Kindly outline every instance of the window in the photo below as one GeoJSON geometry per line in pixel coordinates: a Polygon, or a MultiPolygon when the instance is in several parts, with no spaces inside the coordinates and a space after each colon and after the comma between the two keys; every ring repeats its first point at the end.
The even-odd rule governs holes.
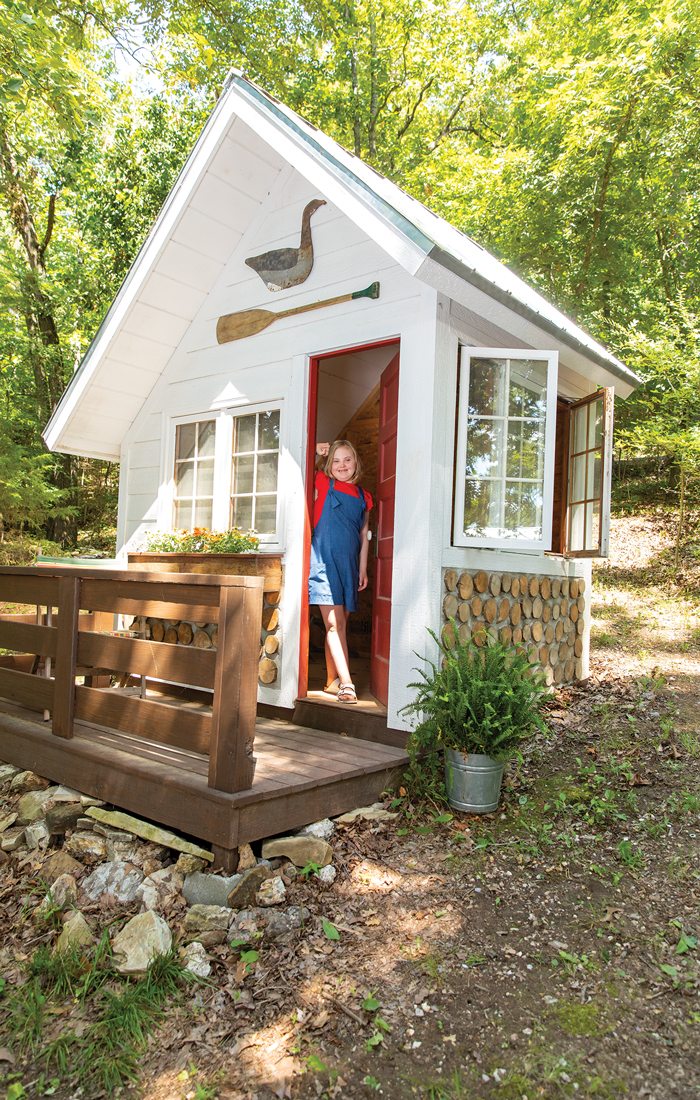
{"type": "Polygon", "coordinates": [[[242,412],[227,410],[212,418],[177,424],[175,431],[173,494],[173,526],[180,528],[208,527],[215,530],[224,530],[236,525],[244,530],[254,529],[265,543],[276,541],[278,528],[278,488],[281,410],[277,407],[242,412]]]}
{"type": "Polygon", "coordinates": [[[276,529],[279,444],[279,409],[234,417],[232,470],[231,525],[245,530],[253,529],[264,535],[274,533],[276,529]]]}
{"type": "Polygon", "coordinates": [[[174,484],[174,527],[179,528],[212,527],[214,491],[215,437],[215,419],[178,425],[176,429],[174,484]]]}
{"type": "Polygon", "coordinates": [[[459,545],[516,545],[520,548],[545,547],[551,534],[552,461],[555,422],[557,353],[463,348],[461,361],[454,527],[454,542],[459,545]]]}
{"type": "Polygon", "coordinates": [[[567,535],[566,552],[572,556],[607,556],[608,548],[610,479],[611,469],[610,457],[612,432],[613,390],[603,390],[570,406],[569,421],[567,516],[567,535]]]}

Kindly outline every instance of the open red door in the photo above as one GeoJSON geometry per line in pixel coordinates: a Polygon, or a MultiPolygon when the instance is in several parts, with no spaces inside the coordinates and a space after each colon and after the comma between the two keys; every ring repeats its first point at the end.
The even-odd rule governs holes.
{"type": "Polygon", "coordinates": [[[398,351],[381,375],[378,441],[376,552],[377,556],[372,613],[370,690],[377,700],[386,706],[388,697],[394,520],[399,368],[398,351]]]}

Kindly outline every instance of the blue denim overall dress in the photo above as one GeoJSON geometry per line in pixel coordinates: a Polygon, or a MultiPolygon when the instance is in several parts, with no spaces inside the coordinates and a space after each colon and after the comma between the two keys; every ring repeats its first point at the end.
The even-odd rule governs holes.
{"type": "Polygon", "coordinates": [[[359,577],[359,557],[361,542],[361,531],[365,520],[366,500],[362,488],[358,486],[360,497],[335,490],[335,480],[331,478],[321,514],[312,536],[308,592],[310,604],[343,605],[349,613],[357,610],[357,593],[359,577]]]}

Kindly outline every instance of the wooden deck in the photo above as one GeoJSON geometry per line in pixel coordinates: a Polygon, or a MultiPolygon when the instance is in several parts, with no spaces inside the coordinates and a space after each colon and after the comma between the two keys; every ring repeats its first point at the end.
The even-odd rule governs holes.
{"type": "Polygon", "coordinates": [[[37,604],[36,616],[0,615],[0,644],[16,653],[0,661],[0,758],[212,844],[217,864],[233,869],[239,844],[283,832],[375,800],[400,774],[407,760],[403,746],[374,741],[375,733],[361,727],[379,716],[356,714],[351,736],[288,721],[275,717],[256,717],[257,652],[262,584],[260,578],[180,576],[100,571],[100,575],[52,565],[49,569],[0,569],[0,597],[37,604]],[[218,650],[193,653],[186,647],[122,636],[105,627],[116,613],[150,613],[184,612],[187,619],[215,621],[220,625],[218,650]],[[211,706],[163,695],[163,684],[190,684],[203,690],[211,706]],[[160,691],[133,692],[110,685],[117,681],[158,679],[160,691]]]}

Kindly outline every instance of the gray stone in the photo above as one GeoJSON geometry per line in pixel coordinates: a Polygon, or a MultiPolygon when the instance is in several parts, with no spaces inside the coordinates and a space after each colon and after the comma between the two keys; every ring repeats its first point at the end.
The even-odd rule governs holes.
{"type": "Polygon", "coordinates": [[[49,882],[53,882],[59,877],[67,874],[77,878],[84,870],[84,865],[80,863],[64,850],[59,849],[48,856],[42,865],[40,874],[41,878],[49,882]]]}
{"type": "Polygon", "coordinates": [[[230,911],[227,907],[212,905],[194,905],[186,914],[183,926],[183,937],[186,942],[200,941],[206,948],[226,942],[230,916],[230,911]]]}
{"type": "Polygon", "coordinates": [[[64,851],[84,863],[89,865],[104,861],[107,855],[107,843],[105,839],[92,833],[82,832],[75,832],[64,842],[64,851]]]}
{"type": "Polygon", "coordinates": [[[52,884],[49,892],[39,907],[39,912],[45,912],[56,909],[63,910],[74,907],[77,903],[78,889],[76,879],[71,874],[62,874],[52,884]]]}
{"type": "Polygon", "coordinates": [[[144,877],[142,872],[131,864],[119,861],[112,861],[99,865],[83,883],[83,891],[90,900],[94,901],[103,896],[110,901],[126,904],[136,899],[139,889],[144,877]]]}
{"type": "Polygon", "coordinates": [[[204,979],[210,976],[211,970],[211,964],[207,955],[203,944],[198,941],[193,941],[183,948],[180,949],[179,955],[185,969],[189,971],[197,977],[204,979]]]}
{"type": "Polygon", "coordinates": [[[336,827],[333,821],[327,818],[321,820],[308,825],[299,830],[297,835],[302,836],[314,837],[328,841],[335,832],[336,827]]]}
{"type": "Polygon", "coordinates": [[[79,910],[74,910],[67,916],[61,933],[54,947],[54,953],[60,953],[76,946],[90,946],[93,941],[93,933],[84,916],[79,910]]]}
{"type": "Polygon", "coordinates": [[[50,786],[49,781],[29,770],[24,770],[15,774],[11,781],[10,789],[15,792],[27,792],[31,791],[44,790],[50,786]]]}
{"type": "Polygon", "coordinates": [[[231,920],[229,931],[231,940],[247,944],[257,943],[262,936],[271,941],[290,939],[311,916],[308,907],[290,906],[283,910],[260,908],[250,908],[237,912],[231,920]]]}
{"type": "Polygon", "coordinates": [[[242,874],[227,896],[227,906],[236,909],[245,908],[253,904],[258,890],[263,881],[271,877],[273,872],[269,866],[257,865],[242,874]]]}
{"type": "Polygon", "coordinates": [[[244,844],[238,847],[238,865],[237,869],[239,873],[249,869],[255,866],[257,862],[256,858],[249,844],[244,844]]]}
{"type": "Polygon", "coordinates": [[[2,764],[0,767],[0,786],[10,783],[13,778],[20,773],[20,769],[14,765],[6,764],[2,764]]]}
{"type": "Polygon", "coordinates": [[[80,797],[81,806],[85,809],[92,806],[101,807],[105,807],[105,802],[101,800],[85,794],[81,794],[80,797]]]}
{"type": "Polygon", "coordinates": [[[5,852],[13,852],[24,846],[25,842],[25,827],[14,827],[5,831],[0,838],[0,849],[5,852]]]}
{"type": "Polygon", "coordinates": [[[397,812],[386,811],[382,803],[376,803],[369,806],[361,807],[339,816],[335,821],[339,824],[349,824],[354,822],[359,819],[371,821],[388,821],[396,819],[399,816],[397,812]]]}
{"type": "Polygon", "coordinates": [[[208,862],[213,862],[214,857],[212,853],[184,839],[169,831],[120,811],[108,811],[99,807],[92,806],[87,809],[86,816],[107,825],[124,830],[134,835],[175,850],[201,858],[208,862]]]}
{"type": "Polygon", "coordinates": [[[263,857],[285,856],[298,867],[303,867],[312,862],[322,866],[329,864],[332,858],[332,849],[326,841],[315,837],[290,836],[269,840],[264,842],[262,851],[263,857]]]}
{"type": "Polygon", "coordinates": [[[186,876],[182,892],[189,905],[197,904],[223,906],[227,905],[227,898],[233,888],[241,881],[242,875],[236,874],[227,877],[219,875],[195,872],[186,876]]]}
{"type": "Polygon", "coordinates": [[[172,947],[172,934],[169,927],[161,916],[149,910],[132,918],[114,938],[112,942],[113,960],[117,970],[121,975],[136,976],[143,975],[154,958],[166,954],[172,947]]]}
{"type": "Polygon", "coordinates": [[[280,876],[274,876],[262,882],[256,894],[255,899],[258,905],[262,907],[270,907],[284,904],[286,897],[286,889],[283,881],[280,876]]]}
{"type": "Polygon", "coordinates": [[[337,870],[332,864],[321,868],[317,873],[316,877],[318,881],[328,886],[333,884],[337,875],[337,870]]]}
{"type": "Polygon", "coordinates": [[[249,944],[255,942],[266,927],[267,913],[263,909],[248,908],[234,912],[229,925],[230,939],[249,944]]]}
{"type": "Polygon", "coordinates": [[[68,830],[74,828],[78,819],[82,813],[79,803],[71,802],[60,802],[50,806],[46,813],[46,823],[51,835],[62,835],[68,830]]]}
{"type": "Polygon", "coordinates": [[[4,832],[17,821],[18,815],[15,811],[7,814],[0,818],[0,833],[4,832]]]}
{"type": "Polygon", "coordinates": [[[137,895],[141,900],[141,909],[149,909],[158,910],[168,906],[172,906],[180,897],[183,886],[183,877],[171,867],[156,870],[142,881],[138,888],[137,895]]]}
{"type": "Polygon", "coordinates": [[[28,825],[44,817],[46,812],[46,808],[51,796],[51,789],[46,790],[32,790],[22,795],[19,800],[18,807],[18,820],[20,824],[28,825]]]}

